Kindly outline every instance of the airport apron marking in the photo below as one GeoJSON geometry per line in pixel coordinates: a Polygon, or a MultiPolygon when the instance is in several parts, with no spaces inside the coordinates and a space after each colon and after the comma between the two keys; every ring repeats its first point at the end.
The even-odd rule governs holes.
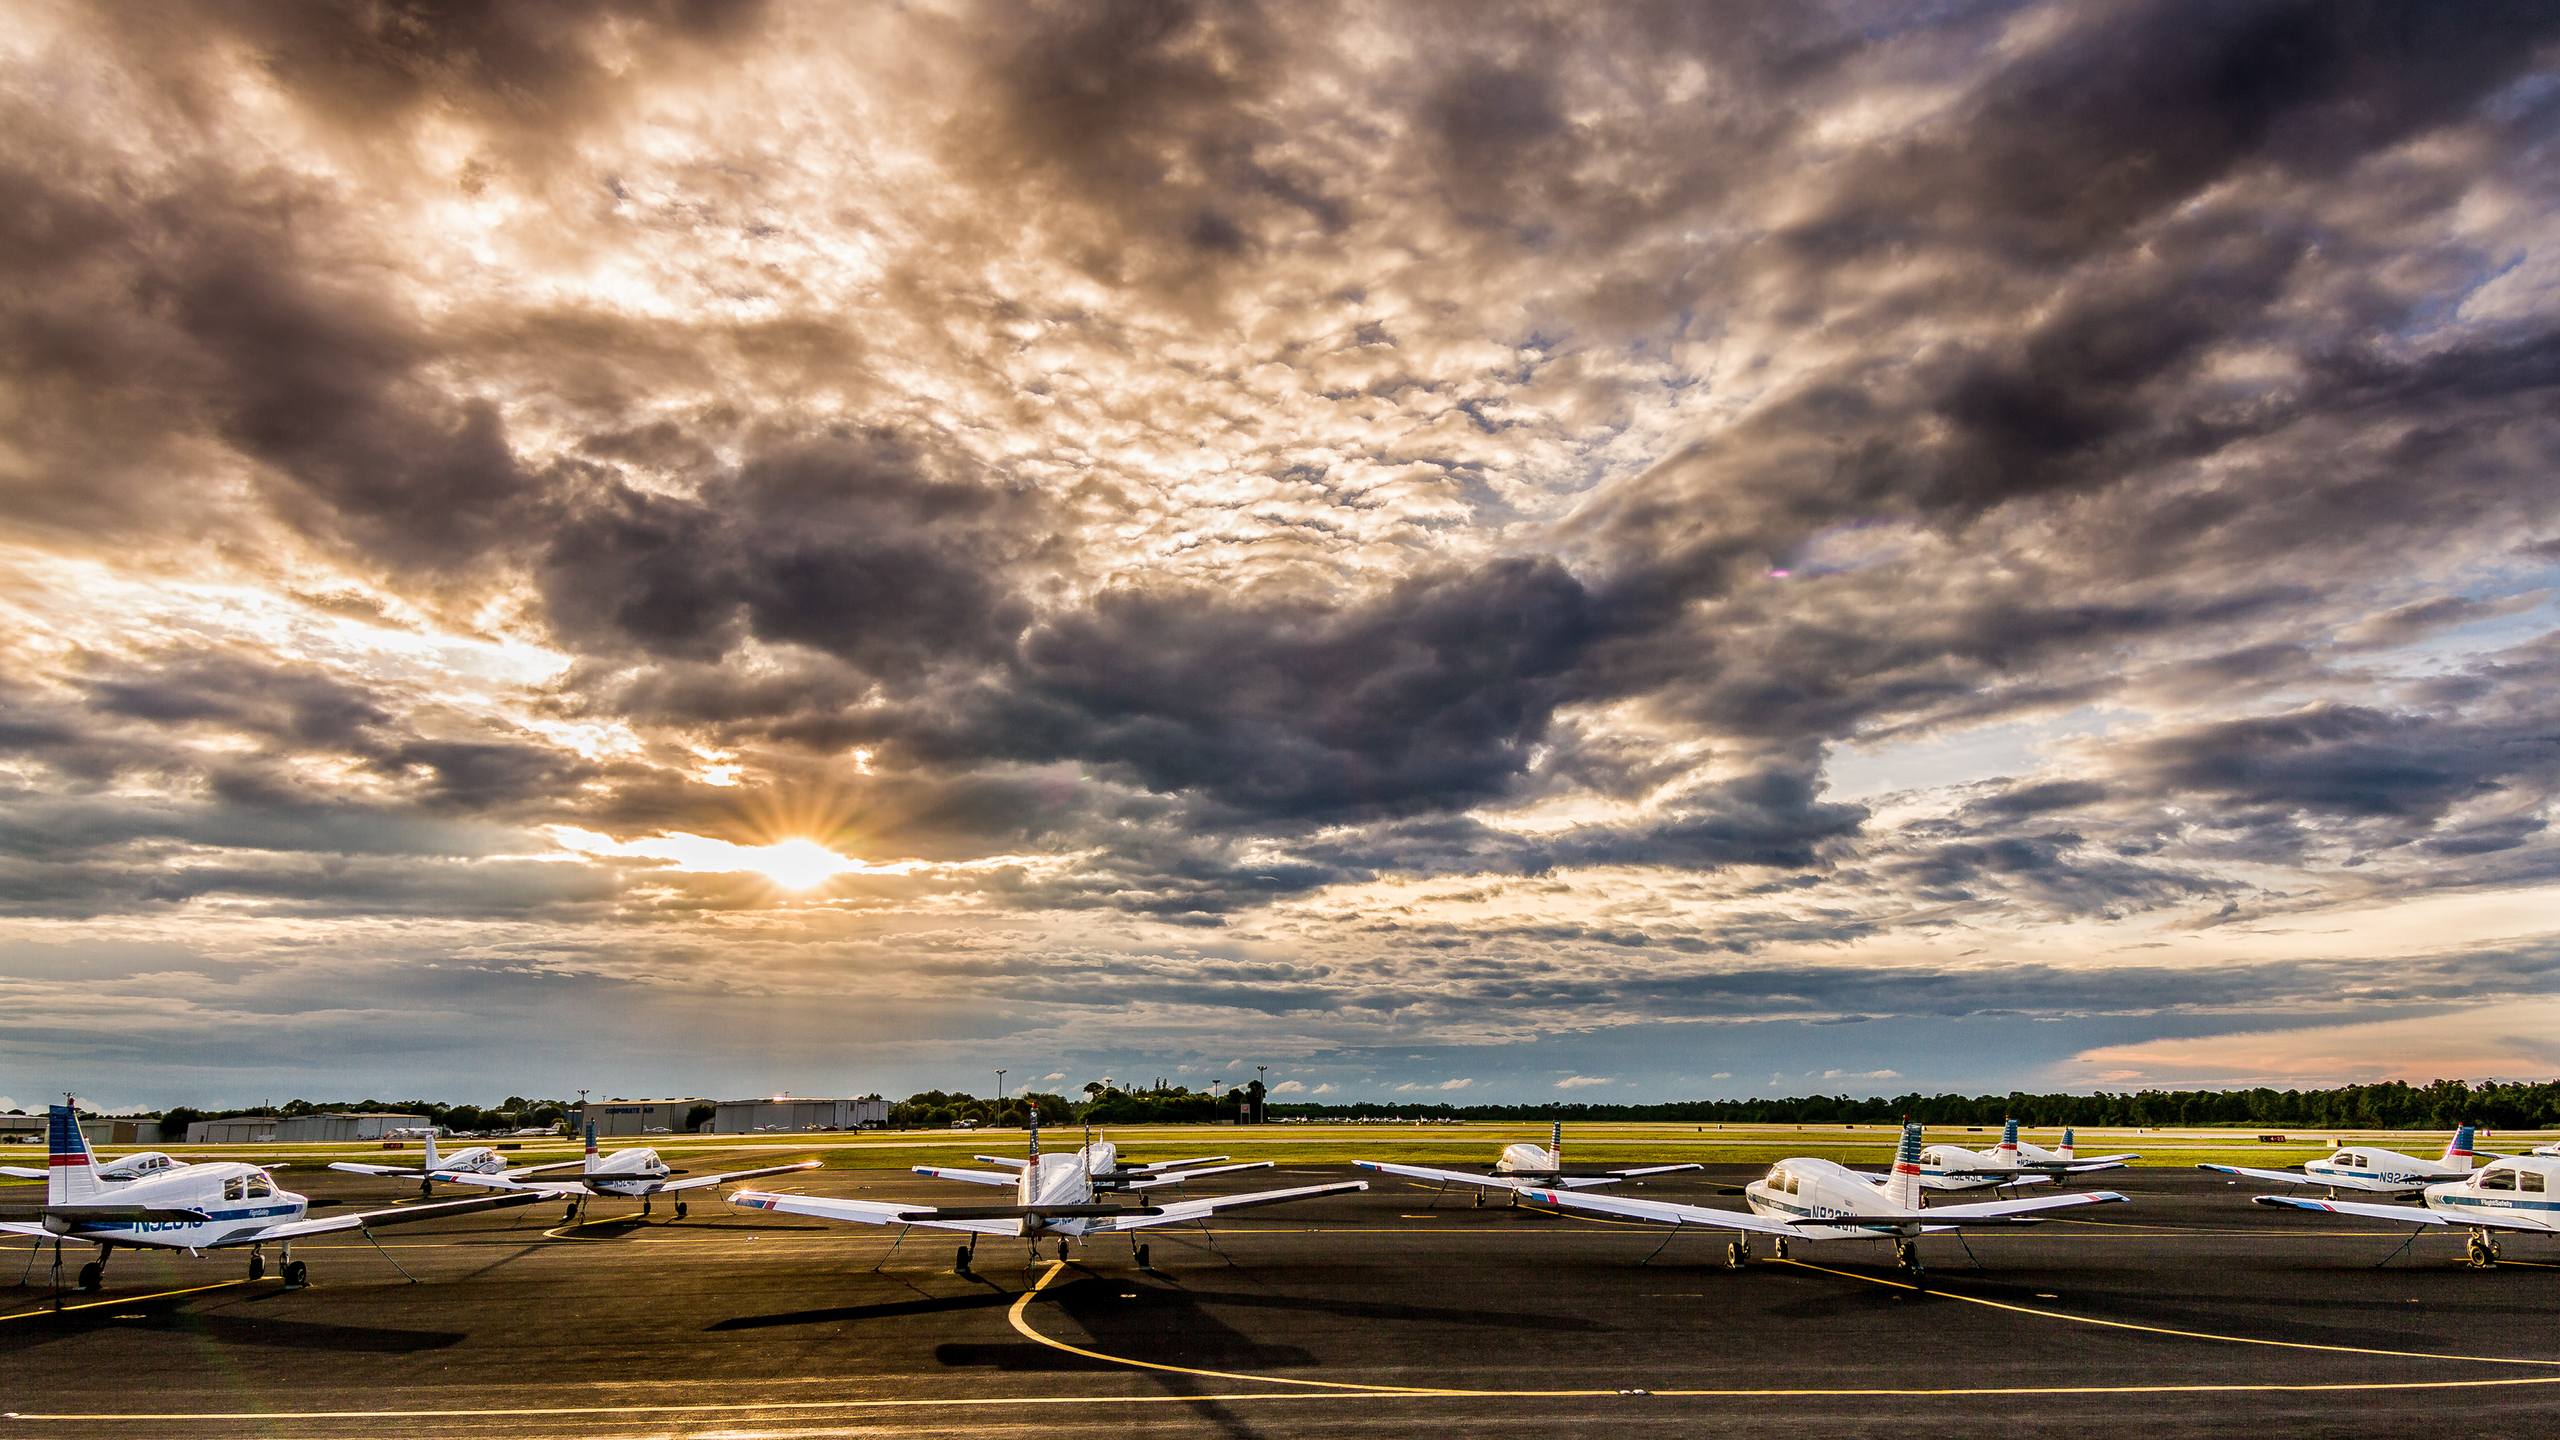
{"type": "Polygon", "coordinates": [[[239,1287],[257,1283],[243,1278],[178,1289],[87,1301],[63,1305],[58,1312],[50,1306],[0,1316],[0,1322],[33,1318],[120,1304],[134,1304],[215,1290],[239,1287]]]}

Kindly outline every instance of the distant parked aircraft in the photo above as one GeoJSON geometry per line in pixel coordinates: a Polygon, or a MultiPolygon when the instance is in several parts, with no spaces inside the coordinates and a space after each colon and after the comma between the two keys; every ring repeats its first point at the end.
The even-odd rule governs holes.
{"type": "Polygon", "coordinates": [[[2373,1146],[2346,1146],[2326,1158],[2307,1162],[2299,1172],[2202,1163],[2200,1169],[2300,1186],[2325,1188],[2333,1194],[2341,1190],[2403,1195],[2418,1192],[2439,1181],[2464,1177],[2473,1173],[2475,1127],[2468,1124],[2460,1126],[2439,1160],[2428,1160],[2373,1146]]]}
{"type": "Polygon", "coordinates": [[[2467,1258],[2476,1269],[2494,1265],[2499,1257],[2497,1232],[2560,1233],[2560,1158],[2537,1155],[2499,1158],[2459,1179],[2426,1185],[2421,1206],[2266,1195],[2252,1197],[2256,1204],[2422,1225],[2472,1229],[2467,1245],[2467,1258]]]}
{"type": "MultiPolygon", "coordinates": [[[[552,1179],[529,1179],[524,1177],[561,1167],[547,1166],[489,1174],[464,1173],[448,1169],[435,1172],[430,1179],[483,1187],[523,1191],[568,1200],[568,1218],[577,1218],[589,1198],[608,1195],[643,1199],[642,1216],[651,1213],[655,1195],[673,1194],[817,1167],[823,1162],[813,1159],[782,1165],[696,1176],[669,1167],[653,1148],[635,1147],[604,1153],[599,1150],[595,1126],[590,1122],[585,1128],[585,1159],[576,1174],[552,1179]]],[[[675,1215],[680,1220],[689,1213],[685,1200],[675,1202],[675,1215]]]]}
{"type": "MultiPolygon", "coordinates": [[[[1354,1162],[1357,1168],[1414,1179],[1437,1182],[1444,1186],[1454,1183],[1510,1192],[1510,1203],[1516,1204],[1520,1195],[1534,1186],[1580,1189],[1608,1186],[1643,1176],[1702,1169],[1701,1165],[1690,1163],[1625,1168],[1575,1176],[1565,1172],[1561,1120],[1552,1123],[1549,1142],[1544,1148],[1533,1142],[1516,1142],[1505,1147],[1489,1172],[1462,1171],[1364,1160],[1354,1162]]],[[[1481,1207],[1484,1198],[1480,1193],[1474,1202],[1481,1207]]]]}

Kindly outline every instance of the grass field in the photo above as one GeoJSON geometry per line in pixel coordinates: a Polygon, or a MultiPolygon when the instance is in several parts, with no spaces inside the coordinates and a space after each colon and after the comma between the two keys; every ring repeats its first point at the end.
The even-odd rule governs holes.
{"type": "MultiPolygon", "coordinates": [[[[1289,1165],[1341,1165],[1359,1158],[1467,1167],[1489,1163],[1506,1142],[1544,1139],[1545,1126],[1524,1122],[1435,1125],[1280,1124],[1262,1127],[1195,1125],[1113,1127],[1105,1135],[1136,1160],[1173,1159],[1212,1153],[1289,1165]]],[[[1577,1167],[1682,1162],[1759,1165],[1798,1155],[1875,1165],[1889,1159],[1896,1132],[1892,1125],[1716,1126],[1591,1122],[1567,1127],[1568,1163],[1577,1167]]],[[[664,1135],[608,1140],[605,1147],[654,1146],[681,1168],[714,1169],[729,1155],[741,1166],[800,1155],[821,1159],[831,1168],[897,1169],[919,1164],[966,1164],[972,1154],[1020,1155],[1025,1141],[1021,1130],[936,1131],[780,1135],[664,1135]]],[[[2083,1128],[2077,1133],[2080,1154],[2139,1151],[2142,1166],[2188,1166],[2205,1161],[2288,1167],[2343,1143],[2372,1144],[2426,1156],[2440,1152],[2450,1132],[2288,1130],[2285,1143],[2261,1143],[2256,1130],[2083,1128]]],[[[248,1159],[300,1168],[341,1160],[416,1159],[418,1146],[387,1151],[382,1145],[161,1146],[183,1159],[248,1159]]],[[[1928,1140],[1988,1149],[1998,1143],[1999,1127],[1929,1129],[1928,1140]]],[[[566,1140],[525,1140],[515,1153],[526,1163],[575,1157],[578,1147],[566,1140]]],[[[2555,1132],[2511,1132],[2482,1139],[2484,1149],[2512,1154],[2555,1138],[2555,1132]]],[[[1079,1144],[1077,1129],[1050,1129],[1043,1138],[1051,1146],[1079,1144]]],[[[39,1146],[0,1146],[0,1163],[20,1163],[39,1146]]],[[[2036,1129],[2024,1137],[2048,1147],[2058,1142],[2058,1130],[2036,1129]]]]}

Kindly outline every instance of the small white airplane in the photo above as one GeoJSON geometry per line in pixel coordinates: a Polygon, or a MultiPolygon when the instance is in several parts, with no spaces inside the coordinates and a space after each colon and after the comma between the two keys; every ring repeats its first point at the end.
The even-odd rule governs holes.
{"type": "Polygon", "coordinates": [[[2534,1147],[2528,1152],[2530,1155],[2544,1157],[2560,1157],[2560,1142],[2555,1142],[2534,1147]]]}
{"type": "MultiPolygon", "coordinates": [[[[631,1147],[608,1153],[600,1152],[593,1123],[585,1126],[585,1157],[576,1174],[550,1179],[527,1179],[536,1172],[560,1168],[552,1166],[478,1174],[445,1169],[432,1173],[433,1180],[551,1196],[568,1201],[567,1219],[577,1219],[589,1198],[608,1195],[643,1199],[642,1216],[650,1215],[656,1195],[673,1194],[818,1167],[822,1162],[815,1159],[738,1171],[696,1175],[670,1168],[652,1147],[631,1147]]],[[[689,1213],[686,1201],[675,1201],[675,1217],[682,1220],[689,1213]]]]}
{"type": "MultiPolygon", "coordinates": [[[[1066,1259],[1070,1240],[1203,1220],[1216,1213],[1368,1189],[1366,1181],[1354,1181],[1130,1206],[1101,1203],[1085,1151],[1041,1156],[1037,1123],[1029,1127],[1026,1162],[1015,1172],[973,1172],[918,1166],[919,1172],[981,1184],[1015,1187],[1014,1204],[951,1207],[831,1198],[752,1190],[732,1191],[728,1202],[736,1207],[860,1224],[912,1226],[965,1233],[972,1238],[957,1250],[956,1269],[966,1273],[972,1264],[977,1235],[1016,1236],[1028,1240],[1035,1258],[1041,1238],[1056,1237],[1058,1259],[1066,1259]]],[[[1132,1256],[1141,1270],[1150,1267],[1150,1248],[1132,1234],[1132,1256]]]]}
{"type": "MultiPolygon", "coordinates": [[[[184,1167],[188,1164],[160,1151],[142,1151],[123,1156],[113,1161],[95,1163],[98,1179],[112,1184],[149,1177],[184,1167]]],[[[0,1176],[27,1179],[47,1179],[48,1170],[28,1167],[0,1166],[0,1176]]],[[[269,1165],[267,1169],[282,1169],[283,1165],[269,1165]]]]}
{"type": "Polygon", "coordinates": [[[284,1284],[297,1289],[306,1282],[305,1264],[290,1257],[291,1241],[309,1236],[438,1218],[531,1202],[536,1196],[495,1196],[307,1219],[307,1198],[276,1187],[265,1168],[241,1162],[221,1161],[173,1165],[156,1174],[113,1184],[105,1180],[79,1129],[73,1105],[49,1107],[47,1189],[39,1223],[0,1222],[0,1233],[52,1240],[58,1282],[63,1241],[97,1245],[99,1257],[79,1270],[78,1288],[91,1292],[101,1288],[105,1264],[116,1248],[206,1249],[248,1247],[250,1279],[264,1276],[264,1245],[279,1246],[284,1284]]]}
{"type": "Polygon", "coordinates": [[[2287,1184],[2325,1188],[2334,1195],[2339,1190],[2398,1195],[2417,1193],[2438,1182],[2474,1174],[2474,1126],[2461,1125],[2447,1145],[2440,1160],[2430,1160],[2372,1146],[2348,1146],[2323,1159],[2306,1162],[2300,1171],[2282,1171],[2216,1164],[2199,1164],[2199,1169],[2287,1184]]]}
{"type": "MultiPolygon", "coordinates": [[[[1135,1191],[1177,1184],[1205,1176],[1274,1167],[1271,1161],[1219,1164],[1231,1158],[1224,1155],[1123,1165],[1116,1144],[1107,1140],[1090,1140],[1075,1153],[1098,1192],[1135,1191]]],[[[1025,1159],[977,1154],[971,1158],[1015,1173],[999,1175],[948,1167],[912,1166],[917,1174],[972,1183],[1013,1185],[1030,1164],[1025,1159]]]]}
{"type": "MultiPolygon", "coordinates": [[[[1518,1142],[1505,1146],[1490,1172],[1472,1172],[1363,1160],[1353,1162],[1358,1169],[1439,1183],[1443,1189],[1454,1183],[1510,1192],[1510,1203],[1516,1206],[1521,1193],[1534,1186],[1582,1189],[1612,1185],[1643,1176],[1702,1169],[1700,1164],[1688,1163],[1618,1169],[1590,1175],[1566,1175],[1560,1119],[1552,1122],[1549,1143],[1543,1147],[1533,1142],[1518,1142]]],[[[1474,1203],[1481,1208],[1485,1197],[1478,1193],[1474,1203]]]]}
{"type": "Polygon", "coordinates": [[[2077,1157],[2073,1130],[2065,1129],[2059,1150],[2050,1150],[2020,1140],[2017,1120],[2004,1120],[2002,1139],[1995,1149],[1985,1152],[1945,1143],[1925,1146],[1921,1152],[1924,1187],[1935,1189],[1970,1189],[2031,1183],[2031,1177],[2055,1178],[2124,1168],[2140,1154],[2132,1152],[2085,1158],[2077,1157]]]}
{"type": "Polygon", "coordinates": [[[2422,1225],[2472,1229],[2466,1248],[2468,1262],[2477,1269],[2494,1265],[2499,1257],[2495,1232],[2560,1233],[2560,1157],[2526,1156],[2498,1158],[2458,1179],[2425,1185],[2422,1206],[2265,1195],[2252,1197],[2256,1204],[2422,1225]]]}
{"type": "MultiPolygon", "coordinates": [[[[1791,1239],[1895,1239],[1895,1265],[1915,1275],[1922,1269],[1916,1243],[1918,1235],[1989,1225],[2040,1224],[2042,1212],[2125,1201],[2127,1197],[2109,1190],[1925,1207],[1920,1125],[1906,1122],[1890,1175],[1865,1174],[1822,1158],[1783,1159],[1762,1179],[1744,1187],[1748,1212],[1557,1189],[1528,1189],[1523,1197],[1560,1207],[1679,1226],[1699,1226],[1775,1236],[1774,1255],[1786,1259],[1791,1239]]],[[[1737,1268],[1749,1260],[1748,1241],[1738,1238],[1727,1245],[1726,1263],[1737,1268]]]]}
{"type": "Polygon", "coordinates": [[[432,1194],[434,1181],[440,1174],[457,1173],[519,1177],[581,1168],[585,1161],[573,1160],[513,1169],[508,1156],[488,1146],[472,1146],[446,1154],[439,1154],[436,1134],[431,1130],[424,1135],[421,1162],[415,1166],[387,1165],[364,1162],[331,1162],[327,1168],[343,1172],[417,1180],[421,1195],[432,1194]]]}

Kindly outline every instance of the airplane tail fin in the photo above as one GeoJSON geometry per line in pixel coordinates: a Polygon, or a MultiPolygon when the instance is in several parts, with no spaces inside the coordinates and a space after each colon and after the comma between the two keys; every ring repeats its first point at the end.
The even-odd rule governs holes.
{"type": "Polygon", "coordinates": [[[2073,1128],[2065,1127],[2057,1152],[2061,1159],[2068,1161],[2075,1158],[2075,1138],[2073,1128]]]}
{"type": "Polygon", "coordinates": [[[584,1126],[584,1167],[586,1171],[592,1173],[598,1168],[600,1157],[596,1127],[590,1120],[584,1126]]]}
{"type": "Polygon", "coordinates": [[[1562,1140],[1561,1123],[1560,1117],[1551,1123],[1550,1151],[1555,1169],[1561,1174],[1564,1167],[1564,1153],[1562,1140]]]}
{"type": "Polygon", "coordinates": [[[424,1137],[422,1172],[430,1174],[439,1168],[439,1160],[435,1127],[429,1126],[424,1137]]]}
{"type": "Polygon", "coordinates": [[[1884,1188],[1886,1203],[1896,1214],[1911,1214],[1923,1205],[1922,1171],[1921,1166],[1922,1128],[1919,1123],[1906,1120],[1891,1175],[1884,1188]]]}
{"type": "Polygon", "coordinates": [[[2449,1142],[2442,1157],[2445,1161],[2469,1163],[2475,1158],[2475,1128],[2472,1124],[2463,1123],[2449,1142]]]}
{"type": "Polygon", "coordinates": [[[79,1129],[76,1109],[70,1103],[48,1107],[48,1153],[46,1204],[51,1205],[75,1204],[95,1199],[105,1188],[83,1133],[79,1129]]]}
{"type": "Polygon", "coordinates": [[[2014,1158],[2019,1152],[2019,1124],[2013,1117],[2004,1121],[2002,1139],[1998,1149],[2001,1154],[2014,1158]]]}

